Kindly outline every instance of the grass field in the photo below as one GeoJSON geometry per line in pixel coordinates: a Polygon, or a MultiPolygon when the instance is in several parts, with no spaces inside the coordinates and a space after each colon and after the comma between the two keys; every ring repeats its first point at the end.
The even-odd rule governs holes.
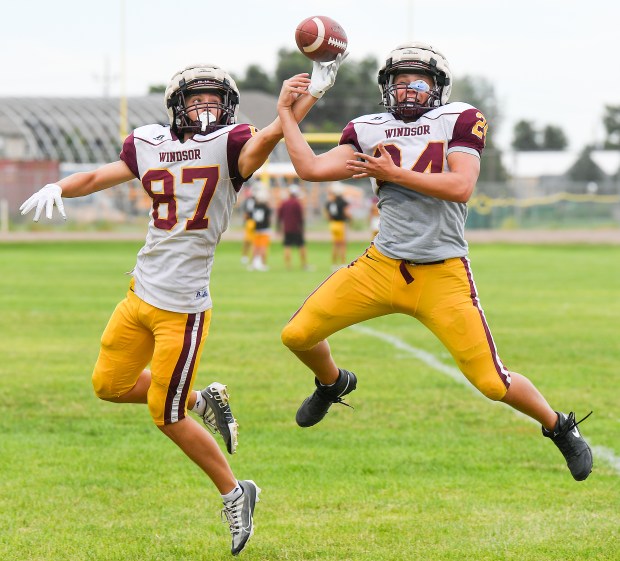
{"type": "MultiPolygon", "coordinates": [[[[620,560],[620,442],[619,247],[484,245],[471,247],[471,255],[482,302],[505,365],[530,377],[556,408],[594,414],[581,427],[597,451],[594,473],[581,484],[572,479],[558,450],[540,435],[540,428],[506,407],[481,398],[451,376],[452,362],[432,335],[406,316],[387,316],[334,335],[330,343],[340,364],[358,373],[358,390],[347,399],[356,409],[335,406],[320,426],[303,430],[296,427],[293,415],[313,387],[311,376],[279,342],[280,327],[329,271],[329,246],[315,243],[308,248],[317,272],[284,271],[280,248],[273,246],[269,273],[247,273],[239,263],[240,245],[226,242],[218,249],[212,285],[215,309],[197,383],[200,387],[216,379],[228,384],[241,429],[239,450],[230,460],[237,477],[254,479],[264,490],[255,515],[257,530],[242,558],[249,560],[396,561],[483,561],[620,560]]],[[[172,561],[229,559],[229,533],[219,519],[220,497],[201,473],[151,424],[146,407],[110,404],[95,399],[89,381],[102,331],[116,303],[123,297],[139,243],[81,243],[0,244],[0,559],[4,561],[172,561]]],[[[364,246],[350,246],[352,259],[364,246]]]]}

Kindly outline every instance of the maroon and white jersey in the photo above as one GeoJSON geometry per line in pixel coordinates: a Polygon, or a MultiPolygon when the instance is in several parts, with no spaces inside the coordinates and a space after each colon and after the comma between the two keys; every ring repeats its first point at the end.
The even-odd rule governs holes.
{"type": "MultiPolygon", "coordinates": [[[[484,115],[477,109],[467,103],[455,102],[434,109],[424,114],[414,122],[405,122],[388,113],[366,115],[351,121],[343,131],[340,144],[350,144],[359,152],[374,156],[379,154],[377,145],[382,142],[396,165],[411,170],[426,173],[440,173],[449,171],[447,156],[454,151],[466,152],[479,158],[484,147],[487,124],[484,115]]],[[[425,195],[391,182],[378,182],[371,177],[372,188],[378,194],[381,217],[379,233],[373,242],[381,252],[391,258],[425,262],[465,256],[468,249],[464,236],[464,227],[467,214],[467,204],[447,201],[425,195]]]]}
{"type": "Polygon", "coordinates": [[[120,157],[140,181],[152,200],[148,230],[145,244],[139,252],[133,274],[135,281],[135,293],[146,302],[160,309],[184,313],[197,313],[212,307],[209,285],[215,249],[223,232],[227,229],[238,192],[246,179],[240,176],[238,160],[241,149],[256,131],[252,126],[244,124],[228,126],[206,135],[196,135],[182,144],[169,127],[154,124],[138,128],[125,140],[120,157]]]}

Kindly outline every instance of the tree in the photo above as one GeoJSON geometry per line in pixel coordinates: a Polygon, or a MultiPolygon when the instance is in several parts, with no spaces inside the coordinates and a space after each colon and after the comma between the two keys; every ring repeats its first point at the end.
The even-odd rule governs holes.
{"type": "MultiPolygon", "coordinates": [[[[347,59],[340,69],[335,84],[328,94],[317,103],[318,111],[312,110],[303,122],[304,130],[320,130],[324,132],[330,132],[341,131],[349,120],[363,114],[374,113],[379,110],[378,104],[380,97],[377,82],[377,74],[378,64],[374,58],[370,57],[358,62],[347,59]]],[[[275,80],[276,90],[275,94],[279,93],[281,83],[292,75],[304,72],[311,73],[313,63],[297,50],[279,49],[275,80]]]]}
{"type": "Polygon", "coordinates": [[[537,139],[537,133],[530,121],[521,120],[514,126],[512,146],[516,151],[536,151],[542,149],[537,139]]]}
{"type": "Polygon", "coordinates": [[[606,178],[605,174],[597,164],[591,158],[592,147],[586,146],[582,151],[578,159],[567,172],[567,176],[574,181],[595,182],[601,181],[606,178]]]}
{"type": "Polygon", "coordinates": [[[485,117],[489,126],[489,132],[487,133],[485,149],[482,154],[480,175],[479,179],[483,182],[502,181],[506,179],[507,173],[501,159],[501,151],[497,149],[494,143],[495,131],[500,128],[501,120],[493,84],[485,78],[478,76],[465,76],[456,80],[449,100],[466,102],[481,110],[485,117]]]}
{"type": "Polygon", "coordinates": [[[568,143],[566,136],[561,128],[551,125],[547,125],[544,129],[542,135],[543,139],[541,149],[546,150],[563,150],[567,147],[568,143]]]}
{"type": "Polygon", "coordinates": [[[252,64],[246,68],[245,78],[238,80],[236,80],[238,88],[241,90],[249,90],[260,91],[272,94],[276,93],[274,85],[272,80],[262,68],[255,64],[252,64]]]}
{"type": "Polygon", "coordinates": [[[605,114],[603,120],[607,135],[604,145],[605,149],[620,149],[620,105],[616,106],[605,106],[605,114]]]}
{"type": "Polygon", "coordinates": [[[466,76],[455,79],[450,99],[452,101],[462,101],[468,103],[481,110],[485,116],[491,130],[500,128],[501,118],[493,84],[485,78],[478,76],[466,76]]]}

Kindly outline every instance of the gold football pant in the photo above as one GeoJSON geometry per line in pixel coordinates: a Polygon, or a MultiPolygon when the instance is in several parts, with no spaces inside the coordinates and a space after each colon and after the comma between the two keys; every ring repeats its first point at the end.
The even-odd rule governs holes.
{"type": "Polygon", "coordinates": [[[342,221],[337,221],[333,220],[329,222],[329,227],[332,239],[332,242],[342,242],[346,241],[346,222],[342,221]]]}
{"type": "Polygon", "coordinates": [[[151,383],[147,396],[149,410],[156,425],[164,425],[179,421],[186,416],[188,399],[192,389],[204,343],[207,337],[211,318],[211,310],[198,313],[179,313],[162,310],[142,301],[130,288],[125,299],[117,305],[102,335],[100,353],[92,376],[93,386],[97,396],[106,399],[119,397],[133,388],[144,368],[151,362],[151,383]]]}
{"type": "Polygon", "coordinates": [[[369,249],[348,267],[340,269],[323,282],[306,300],[282,331],[282,342],[292,350],[308,350],[330,335],[346,327],[372,318],[394,313],[407,314],[417,319],[433,332],[451,353],[459,368],[471,383],[490,399],[499,400],[503,398],[510,383],[510,374],[500,360],[480,303],[468,258],[453,258],[437,264],[414,264],[385,257],[372,244],[369,249]]]}

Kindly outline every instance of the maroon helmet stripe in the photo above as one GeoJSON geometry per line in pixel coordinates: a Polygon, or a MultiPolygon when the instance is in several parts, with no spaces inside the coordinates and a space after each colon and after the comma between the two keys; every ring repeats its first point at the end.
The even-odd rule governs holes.
{"type": "Polygon", "coordinates": [[[185,414],[185,399],[189,390],[192,378],[191,374],[193,369],[200,344],[200,338],[204,324],[204,312],[196,314],[188,314],[184,335],[183,346],[178,360],[173,371],[167,393],[164,414],[164,420],[165,424],[176,422],[184,418],[185,414]]]}
{"type": "Polygon", "coordinates": [[[499,356],[482,308],[480,304],[476,286],[473,278],[473,274],[470,265],[469,259],[465,257],[461,257],[461,261],[465,268],[469,283],[472,302],[478,311],[480,316],[483,327],[485,331],[487,341],[489,345],[493,361],[496,371],[507,389],[510,385],[510,373],[503,364],[499,356]]]}

